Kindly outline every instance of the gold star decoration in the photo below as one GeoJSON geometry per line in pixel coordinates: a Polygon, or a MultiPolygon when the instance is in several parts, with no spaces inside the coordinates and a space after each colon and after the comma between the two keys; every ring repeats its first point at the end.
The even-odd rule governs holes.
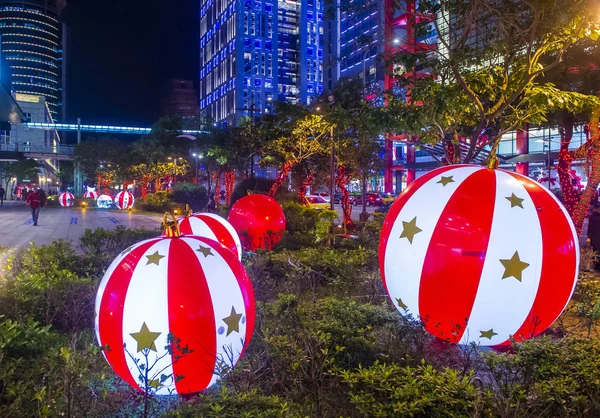
{"type": "Polygon", "coordinates": [[[525,200],[522,198],[517,197],[513,192],[510,197],[505,197],[511,204],[511,208],[516,207],[524,208],[523,207],[522,202],[525,200]]]}
{"type": "Polygon", "coordinates": [[[158,266],[161,259],[166,257],[161,255],[160,255],[158,251],[154,252],[156,253],[146,256],[148,260],[146,265],[155,264],[158,266]]]}
{"type": "Polygon", "coordinates": [[[401,298],[396,298],[397,305],[402,309],[405,311],[407,311],[408,306],[403,302],[401,298]]]}
{"type": "Polygon", "coordinates": [[[137,352],[140,352],[145,349],[149,349],[153,351],[157,351],[155,343],[156,339],[162,334],[159,332],[151,332],[147,326],[145,322],[144,322],[139,332],[129,334],[137,341],[137,352]]]}
{"type": "Polygon", "coordinates": [[[209,256],[214,256],[214,255],[209,247],[204,247],[201,245],[199,245],[199,248],[195,251],[202,253],[205,257],[205,258],[209,256]]]}
{"type": "Polygon", "coordinates": [[[517,279],[518,281],[522,281],[522,271],[531,265],[525,262],[521,261],[519,255],[516,250],[511,259],[501,259],[499,260],[503,265],[505,269],[502,279],[513,277],[517,279]]]}
{"type": "Polygon", "coordinates": [[[223,320],[227,325],[227,332],[226,336],[230,335],[233,331],[235,331],[239,333],[239,322],[243,315],[241,314],[236,313],[235,309],[232,305],[231,313],[229,317],[223,318],[223,320]]]}
{"type": "Polygon", "coordinates": [[[486,338],[490,340],[491,340],[493,336],[498,335],[498,334],[494,332],[493,328],[486,331],[480,331],[480,335],[481,334],[479,338],[486,338]]]}
{"type": "Polygon", "coordinates": [[[412,244],[414,236],[422,231],[421,229],[417,227],[416,222],[417,217],[415,217],[409,222],[402,221],[403,226],[403,230],[400,236],[400,238],[407,238],[410,244],[412,244]]]}
{"type": "Polygon", "coordinates": [[[456,181],[453,180],[453,176],[442,176],[440,180],[436,183],[441,184],[445,187],[448,184],[456,181]]]}

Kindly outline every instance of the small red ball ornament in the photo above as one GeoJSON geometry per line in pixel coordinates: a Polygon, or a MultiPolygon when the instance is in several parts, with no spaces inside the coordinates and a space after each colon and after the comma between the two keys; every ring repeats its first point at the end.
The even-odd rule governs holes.
{"type": "Polygon", "coordinates": [[[575,288],[579,262],[579,245],[574,226],[566,210],[553,194],[534,180],[512,172],[464,165],[445,167],[431,171],[416,180],[403,192],[392,206],[384,222],[380,241],[379,260],[384,284],[395,307],[403,314],[411,314],[421,319],[427,331],[438,338],[454,343],[501,347],[509,345],[511,337],[518,341],[532,338],[547,329],[560,315],[569,301],[575,288]]]}
{"type": "Polygon", "coordinates": [[[235,366],[251,339],[255,318],[255,304],[251,282],[239,260],[229,249],[210,239],[194,236],[168,236],[150,239],[134,245],[123,252],[114,260],[104,276],[97,293],[95,327],[99,344],[104,347],[105,358],[117,374],[133,387],[160,395],[197,393],[211,386],[225,373],[235,366]]]}
{"type": "Polygon", "coordinates": [[[74,202],[74,198],[73,194],[67,191],[60,194],[58,198],[59,204],[64,207],[69,207],[73,206],[74,202]]]}
{"type": "Polygon", "coordinates": [[[260,249],[267,250],[273,249],[276,243],[280,241],[286,228],[286,222],[283,210],[277,201],[269,196],[261,194],[253,194],[241,198],[233,205],[229,213],[228,220],[240,236],[244,248],[251,251],[255,251],[260,249]]]}
{"type": "Polygon", "coordinates": [[[127,191],[122,191],[118,193],[117,194],[114,199],[114,202],[118,209],[124,210],[132,208],[134,204],[135,200],[133,194],[127,191]]]}

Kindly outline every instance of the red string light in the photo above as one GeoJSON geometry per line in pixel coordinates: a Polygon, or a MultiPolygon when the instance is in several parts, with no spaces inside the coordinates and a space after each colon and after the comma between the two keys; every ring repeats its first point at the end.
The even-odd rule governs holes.
{"type": "MultiPolygon", "coordinates": [[[[351,174],[347,173],[346,166],[342,165],[337,168],[337,174],[335,180],[337,187],[339,188],[342,195],[342,207],[344,219],[344,223],[347,225],[352,225],[351,214],[352,209],[350,204],[349,193],[347,187],[351,179],[351,174]]],[[[335,196],[331,196],[332,200],[335,196]]]]}

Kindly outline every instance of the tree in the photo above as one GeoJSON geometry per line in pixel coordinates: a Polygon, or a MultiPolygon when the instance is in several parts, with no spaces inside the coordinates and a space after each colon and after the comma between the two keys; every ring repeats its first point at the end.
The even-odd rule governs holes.
{"type": "Polygon", "coordinates": [[[270,191],[270,195],[274,196],[280,186],[285,180],[293,166],[315,155],[327,152],[326,138],[331,126],[322,115],[310,114],[298,120],[297,120],[293,127],[289,136],[282,136],[268,144],[269,155],[274,160],[282,162],[276,179],[270,191]]]}
{"type": "Polygon", "coordinates": [[[16,178],[18,183],[19,180],[36,180],[42,165],[35,160],[31,159],[26,159],[14,162],[4,162],[0,164],[0,170],[2,170],[1,176],[4,180],[6,186],[7,194],[9,191],[9,183],[12,178],[16,178]]]}
{"type": "Polygon", "coordinates": [[[491,2],[484,0],[452,0],[442,1],[427,0],[419,2],[419,11],[410,17],[420,35],[434,29],[438,34],[438,48],[434,51],[429,48],[407,48],[392,58],[409,70],[397,78],[406,95],[399,99],[390,97],[390,111],[394,112],[398,131],[404,131],[410,136],[418,136],[422,142],[446,142],[448,150],[457,150],[458,141],[464,141],[468,147],[466,153],[447,154],[446,160],[451,163],[461,162],[472,163],[487,146],[491,150],[486,162],[493,167],[497,162],[496,152],[503,134],[523,127],[527,123],[543,123],[550,111],[567,106],[585,107],[591,98],[558,89],[554,84],[540,82],[541,76],[560,64],[569,49],[585,38],[598,39],[599,27],[593,21],[593,15],[596,11],[592,0],[525,1],[521,0],[502,0],[491,2]],[[418,66],[431,69],[436,75],[436,80],[421,76],[414,69],[418,66]]]}

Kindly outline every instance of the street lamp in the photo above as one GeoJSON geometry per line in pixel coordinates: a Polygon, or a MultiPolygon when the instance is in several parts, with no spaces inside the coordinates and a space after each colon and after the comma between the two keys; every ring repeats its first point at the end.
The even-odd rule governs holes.
{"type": "Polygon", "coordinates": [[[195,181],[197,185],[198,183],[198,160],[203,158],[202,154],[193,153],[192,156],[194,157],[196,164],[195,171],[195,181]]]}
{"type": "Polygon", "coordinates": [[[543,138],[535,141],[537,143],[543,143],[543,150],[548,149],[547,153],[548,175],[548,189],[551,189],[551,142],[552,142],[549,138],[547,139],[543,138]]]}

